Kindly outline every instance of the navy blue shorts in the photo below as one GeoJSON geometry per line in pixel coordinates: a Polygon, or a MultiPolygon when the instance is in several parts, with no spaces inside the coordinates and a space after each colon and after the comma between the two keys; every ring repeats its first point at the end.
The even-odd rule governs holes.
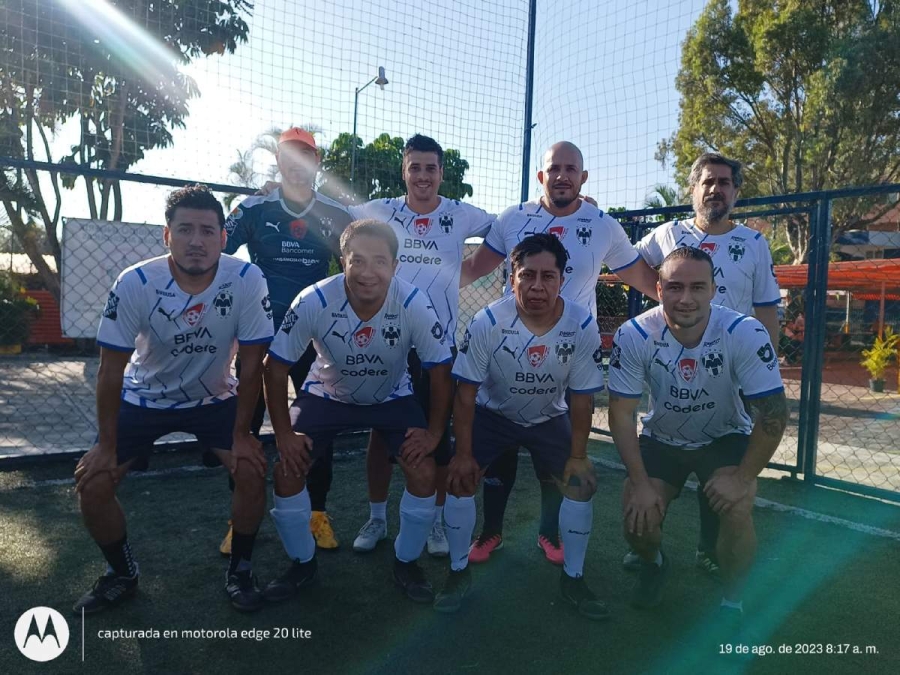
{"type": "Polygon", "coordinates": [[[356,405],[344,403],[301,391],[290,410],[293,430],[308,435],[313,441],[312,459],[318,458],[338,434],[349,431],[372,429],[378,431],[388,443],[389,457],[394,458],[398,455],[408,429],[412,427],[427,428],[425,414],[414,396],[405,396],[378,404],[368,405],[356,405]]]}
{"type": "Polygon", "coordinates": [[[698,448],[685,448],[666,444],[644,435],[639,436],[640,450],[645,469],[649,477],[659,479],[680,491],[691,472],[696,474],[701,486],[705,485],[716,469],[728,466],[739,466],[746,452],[750,436],[736,433],[721,437],[709,444],[698,448]]]}
{"type": "Polygon", "coordinates": [[[165,435],[176,432],[192,434],[203,447],[230,450],[233,442],[233,432],[237,406],[237,397],[232,397],[222,402],[182,409],[158,409],[141,407],[122,400],[119,410],[117,436],[117,458],[120,465],[133,459],[148,455],[152,452],[154,442],[165,435]]]}
{"type": "MultiPolygon", "coordinates": [[[[426,418],[430,423],[430,370],[423,368],[415,349],[411,349],[408,356],[408,368],[415,397],[426,414],[426,418]]],[[[452,453],[450,439],[450,423],[449,419],[434,454],[435,461],[438,466],[447,466],[452,458],[452,453]]],[[[453,356],[456,356],[456,349],[452,347],[453,356]]]]}
{"type": "Polygon", "coordinates": [[[564,472],[565,465],[571,453],[572,432],[570,419],[568,414],[559,415],[539,424],[527,427],[521,426],[501,415],[488,410],[482,406],[476,405],[474,414],[472,448],[474,458],[482,469],[486,468],[507,451],[525,447],[530,453],[538,475],[547,474],[561,479],[564,472]]]}

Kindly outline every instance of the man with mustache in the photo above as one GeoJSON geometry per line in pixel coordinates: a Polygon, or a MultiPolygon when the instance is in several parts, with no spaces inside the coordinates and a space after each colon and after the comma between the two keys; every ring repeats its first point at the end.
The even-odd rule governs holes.
{"type": "MultiPolygon", "coordinates": [[[[762,234],[729,219],[743,181],[742,164],[717,153],[703,153],[692,165],[688,180],[696,218],[667,222],[648,233],[637,245],[640,254],[650,266],[657,267],[670,252],[679,247],[689,246],[704,250],[713,259],[715,292],[712,303],[725,306],[747,315],[753,315],[766,327],[772,344],[777,347],[779,340],[779,325],[776,308],[781,298],[767,241],[762,234]]],[[[715,550],[718,537],[719,520],[713,512],[703,491],[698,491],[701,531],[696,553],[696,566],[715,577],[719,576],[719,565],[715,550]]],[[[629,551],[622,563],[627,570],[640,569],[640,557],[633,551],[629,551]]]]}

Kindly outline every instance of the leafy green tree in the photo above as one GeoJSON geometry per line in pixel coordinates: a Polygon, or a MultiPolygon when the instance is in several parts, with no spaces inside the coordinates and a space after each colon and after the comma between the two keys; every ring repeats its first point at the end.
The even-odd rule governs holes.
{"type": "MultiPolygon", "coordinates": [[[[0,156],[75,165],[88,168],[125,171],[144,157],[147,151],[172,145],[171,128],[184,128],[188,113],[188,102],[199,94],[196,83],[178,69],[199,57],[234,52],[238,44],[246,42],[249,28],[244,19],[253,9],[251,0],[107,0],[108,14],[100,18],[89,5],[41,0],[5,0],[0,8],[0,156]],[[49,139],[61,123],[75,124],[81,133],[65,157],[53,158],[49,139]]],[[[0,197],[15,235],[49,289],[59,299],[59,277],[39,254],[43,240],[48,243],[59,269],[60,250],[56,231],[63,199],[61,190],[83,182],[92,219],[122,218],[122,196],[119,181],[50,172],[49,182],[54,195],[45,195],[35,170],[0,167],[0,197]]]]}
{"type": "MultiPolygon", "coordinates": [[[[664,163],[673,157],[678,183],[684,187],[692,160],[703,151],[714,150],[741,160],[747,166],[742,196],[775,195],[897,181],[900,177],[900,3],[896,0],[792,0],[774,3],[769,0],[737,0],[737,12],[732,12],[732,0],[711,0],[686,37],[676,86],[681,95],[679,128],[672,137],[661,142],[657,158],[664,163]]],[[[891,206],[875,198],[836,201],[833,212],[833,231],[835,238],[846,229],[863,228],[881,216],[891,206]]],[[[810,234],[809,223],[800,216],[788,220],[787,236],[794,263],[806,261],[810,234]]]]}

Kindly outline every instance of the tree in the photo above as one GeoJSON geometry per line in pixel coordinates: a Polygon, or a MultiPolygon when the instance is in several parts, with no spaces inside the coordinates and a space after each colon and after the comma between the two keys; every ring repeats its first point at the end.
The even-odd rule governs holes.
{"type": "MultiPolygon", "coordinates": [[[[714,150],[739,159],[747,166],[742,196],[775,195],[897,181],[900,176],[900,4],[895,0],[801,0],[773,3],[769,0],[739,0],[737,12],[733,14],[730,0],[711,0],[686,37],[676,87],[681,95],[679,126],[672,138],[661,141],[657,158],[664,163],[674,155],[677,180],[684,187],[691,162],[703,151],[714,150]]],[[[891,207],[876,198],[836,201],[833,212],[833,233],[836,238],[843,230],[866,227],[891,207]]],[[[806,261],[810,231],[806,218],[789,217],[786,233],[795,264],[806,261]]]]}
{"type": "MultiPolygon", "coordinates": [[[[680,205],[690,200],[682,198],[678,188],[664,184],[657,184],[645,198],[643,203],[643,207],[648,209],[661,208],[680,205]]],[[[688,214],[684,213],[670,215],[657,215],[649,217],[650,222],[663,222],[675,219],[681,219],[686,218],[688,214]]]]}
{"type": "MultiPolygon", "coordinates": [[[[195,83],[178,69],[204,55],[233,53],[239,43],[246,43],[249,28],[244,18],[254,8],[250,0],[107,0],[103,16],[97,16],[97,7],[85,2],[46,2],[42,0],[6,0],[3,7],[0,49],[0,156],[125,172],[152,149],[168,147],[172,143],[171,128],[184,128],[190,100],[200,94],[195,83]],[[65,157],[53,159],[49,138],[60,124],[76,123],[80,138],[65,157]]],[[[35,169],[14,170],[0,167],[0,197],[17,239],[34,264],[48,289],[59,299],[59,278],[40,255],[41,240],[46,240],[59,266],[60,252],[57,231],[62,201],[61,187],[74,188],[79,178],[72,174],[48,173],[53,196],[45,195],[35,169]]],[[[119,181],[82,176],[91,217],[121,219],[122,195],[119,181]]]]}

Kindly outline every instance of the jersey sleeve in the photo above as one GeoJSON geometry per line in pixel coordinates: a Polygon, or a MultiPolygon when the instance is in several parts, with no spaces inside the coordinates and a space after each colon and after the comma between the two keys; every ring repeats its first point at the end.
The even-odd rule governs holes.
{"type": "Polygon", "coordinates": [[[509,254],[504,237],[504,233],[518,207],[512,207],[502,213],[491,226],[484,241],[484,245],[496,253],[505,257],[509,254]]]}
{"type": "Polygon", "coordinates": [[[602,366],[602,358],[599,329],[596,320],[587,312],[581,325],[574,356],[574,361],[569,380],[569,389],[572,393],[581,394],[586,394],[598,392],[604,390],[604,380],[602,366]]]}
{"type": "Polygon", "coordinates": [[[783,383],[779,369],[777,355],[770,341],[768,331],[759,321],[751,317],[740,317],[728,329],[731,339],[730,344],[733,355],[731,363],[735,383],[742,389],[744,396],[748,399],[758,398],[784,391],[783,383]]]}
{"type": "Polygon", "coordinates": [[[146,313],[140,288],[143,283],[140,275],[135,268],[124,272],[118,277],[109,294],[101,318],[98,329],[97,342],[102,347],[118,351],[129,352],[135,350],[135,341],[141,328],[141,317],[146,313]]]}
{"type": "Polygon", "coordinates": [[[325,303],[320,290],[315,284],[306,288],[297,295],[286,313],[281,325],[277,330],[273,341],[269,349],[269,354],[274,358],[284,363],[292,365],[298,361],[306,350],[313,337],[315,327],[325,303]]]}
{"type": "Polygon", "coordinates": [[[645,235],[635,246],[638,252],[647,264],[652,267],[656,267],[660,265],[665,257],[659,240],[663,226],[655,228],[645,235]]]}
{"type": "Polygon", "coordinates": [[[767,240],[763,236],[759,235],[760,253],[758,263],[754,270],[753,289],[753,306],[764,306],[777,305],[781,299],[780,291],[774,271],[774,266],[767,240]]]}
{"type": "Polygon", "coordinates": [[[467,207],[468,225],[466,235],[468,237],[486,237],[497,217],[479,208],[472,206],[467,207]]]}
{"type": "Polygon", "coordinates": [[[627,398],[638,398],[642,396],[644,380],[644,369],[642,355],[644,347],[644,340],[639,333],[636,323],[632,320],[624,324],[618,329],[613,343],[609,366],[609,392],[627,398]]]}
{"type": "Polygon", "coordinates": [[[240,314],[238,318],[237,338],[240,345],[249,345],[267,343],[272,341],[274,332],[272,307],[265,277],[261,270],[255,265],[249,263],[242,271],[242,305],[240,314]]]}
{"type": "Polygon", "coordinates": [[[252,224],[253,214],[251,210],[241,204],[236,207],[228,216],[225,221],[224,226],[227,236],[226,246],[224,252],[230,255],[235,253],[241,245],[248,244],[252,236],[253,225],[252,224]]]}
{"type": "Polygon", "coordinates": [[[404,303],[408,324],[411,328],[411,341],[415,348],[424,368],[428,369],[437,365],[451,362],[452,356],[444,329],[426,293],[416,287],[404,303]]]}
{"type": "Polygon", "coordinates": [[[454,363],[453,375],[456,380],[473,384],[480,385],[487,377],[491,353],[490,340],[490,320],[485,310],[481,310],[475,316],[467,327],[459,347],[459,352],[454,363]]]}
{"type": "Polygon", "coordinates": [[[613,273],[633,265],[641,256],[632,244],[620,223],[610,216],[604,215],[603,220],[607,227],[610,238],[610,247],[603,261],[613,273]]]}

